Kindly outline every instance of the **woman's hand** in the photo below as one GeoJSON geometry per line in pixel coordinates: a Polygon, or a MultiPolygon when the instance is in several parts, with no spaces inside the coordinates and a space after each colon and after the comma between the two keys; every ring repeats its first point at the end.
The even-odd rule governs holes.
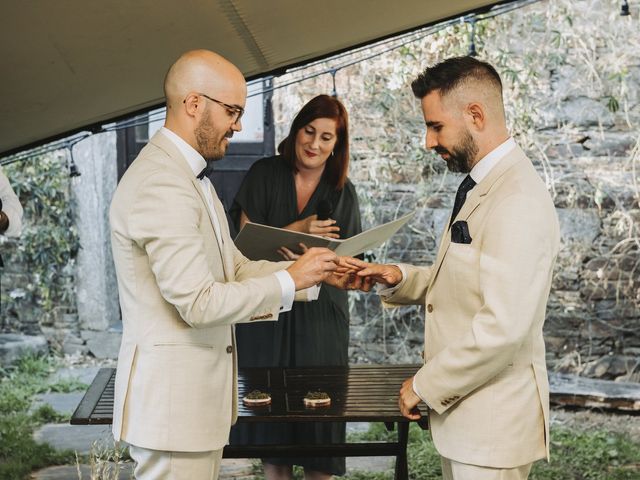
{"type": "Polygon", "coordinates": [[[336,225],[336,221],[332,219],[322,220],[318,220],[316,215],[311,215],[311,216],[293,223],[285,227],[284,228],[325,237],[328,238],[340,238],[338,233],[341,229],[336,225]]]}
{"type": "Polygon", "coordinates": [[[285,260],[291,261],[295,261],[307,250],[306,246],[303,245],[305,244],[299,244],[305,248],[302,248],[302,253],[299,254],[295,253],[286,247],[282,246],[277,251],[283,258],[285,260]]]}

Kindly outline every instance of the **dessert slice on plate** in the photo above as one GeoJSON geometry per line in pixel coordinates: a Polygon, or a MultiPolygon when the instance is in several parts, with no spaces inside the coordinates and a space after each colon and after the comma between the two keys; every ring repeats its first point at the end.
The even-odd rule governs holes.
{"type": "Polygon", "coordinates": [[[331,403],[331,399],[326,392],[316,391],[313,392],[309,391],[303,399],[304,405],[307,407],[316,407],[329,406],[331,403]]]}
{"type": "Polygon", "coordinates": [[[247,406],[251,407],[268,405],[271,404],[271,397],[268,393],[258,390],[254,390],[249,393],[243,398],[243,403],[247,406]]]}

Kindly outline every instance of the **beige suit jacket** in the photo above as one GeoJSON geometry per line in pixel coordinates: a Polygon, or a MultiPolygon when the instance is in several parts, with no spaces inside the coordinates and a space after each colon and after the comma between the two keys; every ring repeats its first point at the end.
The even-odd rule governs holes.
{"type": "MultiPolygon", "coordinates": [[[[144,448],[177,451],[202,451],[220,449],[227,443],[230,427],[237,416],[236,356],[233,324],[255,320],[276,320],[281,306],[281,287],[272,272],[289,266],[288,262],[273,263],[248,261],[234,246],[225,221],[221,221],[222,249],[216,238],[208,206],[198,181],[186,160],[169,140],[160,131],[150,141],[124,175],[113,198],[110,213],[111,237],[123,322],[123,337],[119,354],[115,390],[113,431],[115,438],[144,448]]],[[[222,205],[214,195],[216,214],[219,219],[225,219],[222,205]]]]}
{"type": "Polygon", "coordinates": [[[385,300],[387,305],[425,303],[425,363],[416,376],[416,388],[431,407],[429,418],[434,444],[441,455],[459,462],[497,468],[512,468],[548,456],[549,434],[549,391],[542,329],[555,259],[559,248],[559,226],[554,206],[545,186],[524,153],[517,146],[504,157],[471,192],[456,219],[467,221],[472,240],[470,244],[452,243],[449,228],[445,231],[434,266],[421,268],[405,265],[407,275],[401,287],[385,300]]]}

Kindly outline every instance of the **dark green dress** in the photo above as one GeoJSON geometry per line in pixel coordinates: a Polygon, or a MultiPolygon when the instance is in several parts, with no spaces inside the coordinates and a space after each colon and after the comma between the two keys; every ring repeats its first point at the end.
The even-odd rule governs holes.
{"type": "MultiPolygon", "coordinates": [[[[349,322],[347,292],[323,284],[318,300],[311,302],[295,302],[291,311],[280,315],[277,322],[259,322],[249,325],[240,324],[236,326],[239,367],[269,367],[348,366],[349,322]]],[[[317,213],[318,202],[326,198],[333,206],[332,218],[336,220],[341,238],[348,238],[361,232],[361,222],[357,196],[353,185],[349,180],[340,192],[322,180],[301,213],[297,214],[297,199],[293,173],[279,155],[257,161],[248,172],[235,199],[230,214],[237,227],[243,210],[252,222],[278,227],[282,227],[317,213]]],[[[345,443],[345,425],[341,423],[309,423],[295,425],[275,424],[243,424],[234,426],[231,433],[231,444],[253,444],[286,443],[292,444],[345,443]]],[[[306,469],[341,475],[345,473],[344,457],[330,458],[273,458],[263,459],[269,463],[281,465],[301,465],[306,469]]]]}

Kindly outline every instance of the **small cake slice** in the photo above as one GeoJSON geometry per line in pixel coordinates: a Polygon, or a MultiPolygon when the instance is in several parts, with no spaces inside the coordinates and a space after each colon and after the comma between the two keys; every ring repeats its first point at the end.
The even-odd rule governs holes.
{"type": "Polygon", "coordinates": [[[243,398],[243,402],[245,405],[250,407],[263,406],[271,404],[271,397],[268,393],[257,390],[253,390],[243,398]]]}
{"type": "Polygon", "coordinates": [[[318,391],[313,392],[309,391],[303,399],[304,405],[307,407],[318,407],[329,406],[331,403],[331,399],[328,394],[324,392],[318,391]]]}

